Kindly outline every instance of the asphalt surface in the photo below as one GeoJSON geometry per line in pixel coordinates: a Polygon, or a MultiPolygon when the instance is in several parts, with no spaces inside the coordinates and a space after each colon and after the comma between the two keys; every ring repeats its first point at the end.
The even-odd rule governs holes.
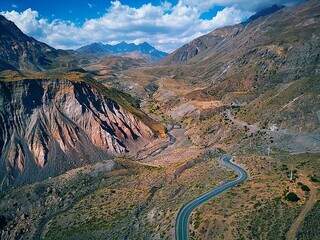
{"type": "Polygon", "coordinates": [[[233,157],[228,155],[224,155],[220,158],[223,165],[237,173],[237,178],[231,181],[225,182],[208,192],[189,202],[182,207],[178,213],[176,220],[175,228],[175,232],[176,240],[187,240],[188,236],[189,228],[188,229],[189,222],[189,218],[193,210],[202,204],[210,200],[226,191],[239,184],[243,182],[247,179],[248,175],[246,171],[238,165],[232,162],[233,157]]]}

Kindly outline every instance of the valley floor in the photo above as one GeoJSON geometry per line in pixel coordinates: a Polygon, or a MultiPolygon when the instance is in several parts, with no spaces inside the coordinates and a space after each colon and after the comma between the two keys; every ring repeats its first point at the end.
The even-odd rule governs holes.
{"type": "MultiPolygon", "coordinates": [[[[1,234],[3,239],[17,238],[74,239],[170,239],[174,237],[175,218],[180,206],[209,190],[214,186],[225,180],[234,178],[234,174],[221,167],[217,160],[221,154],[216,148],[201,148],[193,144],[187,137],[183,128],[174,127],[171,131],[171,137],[146,148],[151,150],[140,153],[141,163],[132,157],[115,159],[117,167],[111,172],[107,162],[74,170],[55,178],[11,191],[0,198],[0,209],[9,225],[8,231],[1,234]]],[[[248,181],[198,208],[193,213],[191,218],[190,233],[191,239],[273,239],[291,239],[303,230],[303,220],[319,196],[316,190],[319,186],[316,180],[310,177],[314,169],[320,169],[320,159],[318,154],[301,154],[295,155],[273,152],[270,156],[260,155],[256,153],[242,154],[238,148],[234,153],[237,162],[241,163],[249,171],[250,177],[248,181]],[[296,192],[300,199],[298,202],[291,202],[286,199],[287,192],[296,192]],[[294,181],[289,180],[290,169],[294,169],[294,181]],[[310,188],[310,192],[301,187],[306,185],[310,188]]]]}

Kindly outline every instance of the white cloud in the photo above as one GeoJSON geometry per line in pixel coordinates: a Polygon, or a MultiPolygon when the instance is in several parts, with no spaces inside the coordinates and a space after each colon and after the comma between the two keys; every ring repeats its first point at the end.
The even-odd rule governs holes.
{"type": "Polygon", "coordinates": [[[234,7],[228,7],[218,12],[216,16],[211,19],[210,21],[206,21],[202,22],[202,25],[204,25],[204,29],[210,29],[211,26],[215,26],[215,28],[217,28],[230,25],[241,22],[245,19],[244,18],[248,17],[253,14],[250,12],[244,12],[234,7]]]}
{"type": "MultiPolygon", "coordinates": [[[[174,6],[167,2],[163,2],[160,6],[155,6],[150,3],[142,5],[140,8],[135,8],[122,4],[119,0],[115,0],[101,17],[94,19],[90,19],[85,21],[82,26],[76,26],[72,22],[59,20],[48,21],[47,19],[40,18],[38,12],[31,9],[28,9],[22,12],[13,11],[0,13],[17,24],[22,31],[32,36],[57,48],[76,48],[94,42],[115,42],[124,40],[130,42],[141,42],[146,41],[165,51],[171,51],[194,38],[211,31],[216,28],[241,22],[250,16],[254,10],[254,6],[267,2],[260,0],[209,0],[205,1],[189,0],[181,0],[174,6]],[[225,6],[225,8],[217,13],[212,19],[201,19],[200,15],[215,5],[225,6]],[[247,3],[247,9],[242,6],[247,3]]],[[[283,2],[291,0],[270,0],[270,2],[283,2]]]]}
{"type": "Polygon", "coordinates": [[[87,4],[89,8],[93,8],[93,4],[89,3],[87,4]]]}
{"type": "Polygon", "coordinates": [[[16,23],[20,29],[24,32],[32,35],[36,35],[39,28],[41,28],[41,23],[39,23],[44,21],[42,20],[38,20],[38,12],[30,9],[28,9],[20,13],[15,11],[14,11],[2,13],[6,18],[16,23]]]}

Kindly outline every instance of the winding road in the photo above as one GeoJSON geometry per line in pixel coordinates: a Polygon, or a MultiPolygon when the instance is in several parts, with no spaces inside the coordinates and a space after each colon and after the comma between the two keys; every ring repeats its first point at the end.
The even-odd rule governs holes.
{"type": "Polygon", "coordinates": [[[233,158],[229,155],[223,155],[221,158],[222,163],[227,167],[237,173],[237,178],[231,181],[228,181],[214,188],[210,191],[189,202],[182,207],[179,211],[176,220],[175,228],[175,232],[176,240],[187,240],[188,236],[189,228],[188,228],[190,216],[193,210],[202,204],[208,201],[246,180],[248,176],[247,172],[242,168],[238,165],[232,162],[233,158]]]}

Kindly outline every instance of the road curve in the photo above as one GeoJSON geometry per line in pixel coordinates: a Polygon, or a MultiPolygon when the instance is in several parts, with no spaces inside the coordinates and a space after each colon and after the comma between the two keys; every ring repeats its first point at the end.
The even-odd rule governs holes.
{"type": "Polygon", "coordinates": [[[232,157],[228,155],[223,155],[221,158],[221,162],[227,167],[237,173],[237,178],[231,181],[228,181],[214,188],[210,191],[189,202],[182,207],[179,211],[176,219],[175,228],[175,234],[176,240],[187,240],[188,236],[189,228],[188,229],[189,222],[189,218],[193,210],[202,204],[210,200],[224,192],[241,183],[247,179],[248,175],[246,171],[238,165],[232,162],[232,157]]]}

